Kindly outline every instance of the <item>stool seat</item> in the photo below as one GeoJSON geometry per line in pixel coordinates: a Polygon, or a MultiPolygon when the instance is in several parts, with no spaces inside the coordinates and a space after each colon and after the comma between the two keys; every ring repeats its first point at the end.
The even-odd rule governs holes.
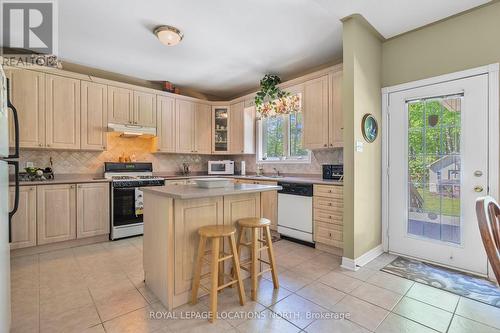
{"type": "Polygon", "coordinates": [[[223,225],[207,225],[209,226],[204,226],[199,228],[197,233],[201,236],[209,238],[220,237],[224,237],[229,236],[235,233],[236,231],[235,227],[231,226],[223,225]]]}
{"type": "Polygon", "coordinates": [[[258,218],[254,217],[252,218],[244,218],[237,220],[238,224],[242,227],[253,228],[259,228],[263,227],[268,226],[272,223],[271,222],[270,220],[266,218],[258,218]]]}

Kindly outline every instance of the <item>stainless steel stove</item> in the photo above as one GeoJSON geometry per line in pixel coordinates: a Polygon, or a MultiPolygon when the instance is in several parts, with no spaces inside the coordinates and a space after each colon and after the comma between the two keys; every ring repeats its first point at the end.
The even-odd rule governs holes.
{"type": "Polygon", "coordinates": [[[163,186],[165,182],[164,178],[153,176],[153,172],[152,163],[119,163],[105,162],[105,178],[112,180],[111,201],[112,205],[111,209],[112,213],[111,220],[111,240],[143,234],[143,193],[139,189],[140,187],[153,186],[163,186]]]}

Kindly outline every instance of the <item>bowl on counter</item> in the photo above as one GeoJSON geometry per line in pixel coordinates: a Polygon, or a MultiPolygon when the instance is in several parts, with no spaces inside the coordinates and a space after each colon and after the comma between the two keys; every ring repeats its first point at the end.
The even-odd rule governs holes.
{"type": "Polygon", "coordinates": [[[226,187],[232,185],[232,180],[227,178],[196,178],[198,179],[194,179],[194,181],[198,187],[203,188],[219,188],[226,187]]]}

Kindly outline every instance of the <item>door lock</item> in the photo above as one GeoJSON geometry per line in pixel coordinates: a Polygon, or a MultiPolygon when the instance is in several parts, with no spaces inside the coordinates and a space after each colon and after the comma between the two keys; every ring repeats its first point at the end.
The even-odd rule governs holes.
{"type": "Polygon", "coordinates": [[[475,186],[474,189],[475,192],[479,193],[483,191],[483,187],[481,186],[475,186]]]}
{"type": "Polygon", "coordinates": [[[483,174],[483,172],[479,170],[477,170],[474,172],[474,176],[479,177],[481,177],[483,174]]]}

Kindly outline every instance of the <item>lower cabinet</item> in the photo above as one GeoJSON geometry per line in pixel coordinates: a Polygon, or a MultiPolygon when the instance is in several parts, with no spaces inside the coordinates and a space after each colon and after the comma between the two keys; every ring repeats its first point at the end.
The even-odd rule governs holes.
{"type": "Polygon", "coordinates": [[[110,229],[109,198],[109,184],[105,183],[88,183],[86,184],[77,184],[77,191],[76,199],[77,207],[77,238],[82,238],[95,236],[109,233],[110,229]]]}
{"type": "MultiPolygon", "coordinates": [[[[11,235],[12,235],[10,247],[11,249],[15,249],[34,246],[36,245],[36,235],[37,231],[36,220],[36,186],[25,186],[20,188],[18,209],[12,220],[12,224],[11,235]]],[[[15,188],[10,188],[9,194],[10,210],[12,209],[14,203],[15,193],[15,188]]]]}
{"type": "MultiPolygon", "coordinates": [[[[268,191],[266,192],[261,192],[261,216],[270,220],[271,224],[270,229],[277,231],[277,223],[278,199],[278,195],[277,191],[268,191]]],[[[235,179],[235,183],[240,183],[268,185],[277,185],[276,181],[259,180],[241,179],[235,179]]]]}
{"type": "Polygon", "coordinates": [[[313,209],[314,227],[314,238],[315,242],[324,245],[335,248],[343,248],[343,186],[318,185],[314,185],[313,209]]]}
{"type": "Polygon", "coordinates": [[[37,236],[37,244],[40,245],[51,243],[76,239],[76,185],[72,184],[62,184],[60,185],[50,185],[38,186],[37,191],[37,225],[38,231],[37,236]]]}

